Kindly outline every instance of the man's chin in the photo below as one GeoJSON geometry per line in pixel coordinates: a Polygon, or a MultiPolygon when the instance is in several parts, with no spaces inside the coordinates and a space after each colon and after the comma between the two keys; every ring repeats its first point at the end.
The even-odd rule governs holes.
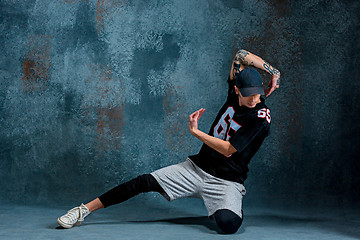
{"type": "Polygon", "coordinates": [[[252,105],[250,104],[245,105],[249,108],[253,108],[257,105],[256,104],[252,105]]]}

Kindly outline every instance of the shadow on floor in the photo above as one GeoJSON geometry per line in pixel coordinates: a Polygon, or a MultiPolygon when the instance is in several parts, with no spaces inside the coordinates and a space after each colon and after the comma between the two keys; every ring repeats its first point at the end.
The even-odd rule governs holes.
{"type": "MultiPolygon", "coordinates": [[[[335,215],[319,216],[290,215],[279,213],[272,213],[256,215],[246,215],[245,211],[243,224],[237,233],[238,234],[244,233],[248,227],[272,227],[276,228],[281,227],[287,227],[291,228],[293,227],[322,229],[328,232],[333,232],[344,236],[348,236],[356,238],[360,238],[360,231],[358,228],[357,219],[350,220],[343,217],[339,217],[335,215]]],[[[141,219],[141,215],[134,214],[131,216],[127,216],[127,220],[122,218],[113,213],[109,213],[108,217],[114,221],[98,222],[85,222],[84,225],[105,224],[154,223],[166,223],[193,227],[200,231],[212,234],[216,234],[220,233],[215,221],[206,216],[199,216],[183,217],[188,213],[174,211],[170,214],[175,218],[167,218],[169,213],[166,212],[166,208],[158,208],[162,210],[152,214],[147,214],[146,219],[141,219]],[[182,217],[175,217],[181,215],[182,217]],[[148,220],[149,218],[155,220],[148,220]]],[[[57,226],[52,226],[53,230],[57,226]]],[[[58,226],[57,229],[61,229],[58,226]]]]}
{"type": "Polygon", "coordinates": [[[138,221],[129,221],[132,223],[166,223],[182,225],[202,226],[203,226],[207,229],[217,233],[221,233],[214,220],[213,220],[206,216],[201,216],[199,217],[189,217],[173,218],[156,220],[138,221]]]}
{"type": "Polygon", "coordinates": [[[282,215],[269,214],[265,215],[254,215],[244,216],[248,226],[268,226],[289,225],[307,223],[317,223],[329,221],[328,219],[313,217],[302,217],[288,216],[282,215]]]}
{"type": "MultiPolygon", "coordinates": [[[[206,216],[201,216],[197,217],[183,217],[177,218],[161,219],[155,220],[123,221],[91,222],[81,224],[85,226],[90,225],[99,225],[124,224],[131,223],[135,224],[146,223],[164,223],[175,224],[185,226],[194,226],[199,230],[201,230],[207,233],[210,233],[223,234],[216,224],[215,221],[206,216]]],[[[49,228],[60,230],[65,230],[67,229],[60,226],[56,226],[52,225],[53,226],[49,226],[49,228]]],[[[240,233],[244,231],[241,229],[237,232],[240,233]]]]}

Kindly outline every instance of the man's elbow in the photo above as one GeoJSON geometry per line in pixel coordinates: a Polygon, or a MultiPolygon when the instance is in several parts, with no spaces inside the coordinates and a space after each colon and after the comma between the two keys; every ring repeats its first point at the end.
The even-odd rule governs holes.
{"type": "Polygon", "coordinates": [[[245,58],[248,54],[249,56],[249,52],[248,51],[244,49],[240,49],[239,51],[238,49],[237,55],[240,57],[245,58]]]}
{"type": "Polygon", "coordinates": [[[235,153],[237,151],[229,142],[229,147],[228,147],[221,153],[226,157],[228,157],[235,153]]]}

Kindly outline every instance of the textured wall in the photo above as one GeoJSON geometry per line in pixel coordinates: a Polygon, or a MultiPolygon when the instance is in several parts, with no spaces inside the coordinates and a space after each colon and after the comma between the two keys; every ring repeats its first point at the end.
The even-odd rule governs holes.
{"type": "Polygon", "coordinates": [[[138,174],[181,161],[188,155],[198,152],[201,143],[187,132],[187,115],[201,107],[208,109],[200,122],[201,130],[208,131],[212,121],[225,99],[227,87],[226,81],[232,57],[239,48],[244,48],[264,58],[282,72],[281,88],[266,101],[272,111],[272,134],[252,161],[247,185],[250,198],[266,200],[272,192],[273,200],[280,200],[282,196],[300,202],[311,196],[315,199],[327,195],[343,196],[343,200],[359,200],[359,184],[360,111],[357,103],[360,99],[359,52],[359,3],[350,1],[286,1],[168,0],[164,1],[116,0],[81,0],[35,1],[1,0],[0,5],[1,70],[0,107],[0,200],[22,202],[69,201],[93,197],[111,187],[138,174]]]}

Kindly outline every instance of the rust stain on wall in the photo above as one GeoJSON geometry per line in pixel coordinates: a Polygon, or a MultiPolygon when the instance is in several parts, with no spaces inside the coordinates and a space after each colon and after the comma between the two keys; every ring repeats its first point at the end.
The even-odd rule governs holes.
{"type": "Polygon", "coordinates": [[[104,21],[107,16],[112,13],[116,10],[125,6],[125,1],[117,0],[97,0],[96,19],[97,31],[98,33],[102,31],[104,27],[104,21]]]}
{"type": "MultiPolygon", "coordinates": [[[[289,1],[283,0],[278,0],[276,1],[272,1],[270,5],[271,13],[269,19],[266,21],[265,26],[266,32],[259,37],[250,36],[247,40],[247,46],[252,46],[258,51],[255,53],[265,60],[270,62],[270,64],[277,68],[276,63],[271,63],[270,59],[288,59],[288,65],[296,67],[301,65],[303,49],[301,45],[294,36],[295,29],[288,25],[284,25],[284,19],[291,15],[290,9],[287,5],[289,1]],[[282,44],[288,44],[290,43],[294,44],[291,46],[287,45],[283,46],[282,44]]],[[[282,117],[284,121],[288,121],[288,125],[286,134],[282,139],[283,153],[289,157],[290,161],[290,167],[294,167],[297,154],[302,147],[302,139],[301,135],[303,126],[302,122],[303,110],[303,89],[295,88],[286,90],[292,97],[290,98],[288,105],[292,109],[284,109],[282,117]]],[[[304,79],[299,76],[289,76],[286,81],[290,81],[292,86],[299,86],[299,82],[295,82],[299,79],[304,79]]],[[[269,75],[261,74],[268,80],[270,80],[269,75]]],[[[280,69],[279,69],[283,77],[285,73],[280,69]]]]}
{"type": "Polygon", "coordinates": [[[184,139],[187,133],[186,129],[184,129],[183,125],[186,120],[180,117],[184,111],[185,107],[184,97],[179,93],[181,88],[172,86],[168,82],[167,84],[165,94],[163,98],[163,108],[166,114],[165,125],[165,138],[167,146],[174,152],[184,151],[184,139]]]}
{"type": "MultiPolygon", "coordinates": [[[[97,151],[117,150],[121,148],[121,144],[122,128],[124,124],[123,115],[125,104],[122,104],[117,106],[113,106],[111,102],[113,95],[118,95],[118,93],[113,94],[115,90],[110,87],[112,85],[107,83],[114,80],[112,77],[112,69],[108,66],[99,66],[95,65],[90,67],[93,69],[90,77],[97,79],[91,81],[99,81],[104,84],[100,84],[98,91],[99,95],[98,96],[98,102],[97,106],[90,108],[86,105],[83,105],[83,109],[85,114],[95,114],[97,119],[96,130],[97,134],[96,135],[95,143],[97,151]],[[104,102],[108,104],[104,108],[104,102]]],[[[118,84],[123,85],[120,80],[118,84]]]]}
{"type": "Polygon", "coordinates": [[[27,52],[22,64],[23,73],[22,80],[22,86],[25,91],[45,90],[50,79],[51,57],[51,47],[52,49],[51,41],[51,37],[44,35],[33,35],[29,37],[27,44],[27,52]]]}
{"type": "Polygon", "coordinates": [[[97,149],[102,151],[109,150],[116,150],[120,149],[121,145],[121,136],[122,136],[121,132],[123,125],[123,117],[124,103],[123,105],[114,107],[109,106],[105,108],[103,107],[97,107],[97,114],[98,118],[97,123],[97,128],[96,145],[97,149]]]}

